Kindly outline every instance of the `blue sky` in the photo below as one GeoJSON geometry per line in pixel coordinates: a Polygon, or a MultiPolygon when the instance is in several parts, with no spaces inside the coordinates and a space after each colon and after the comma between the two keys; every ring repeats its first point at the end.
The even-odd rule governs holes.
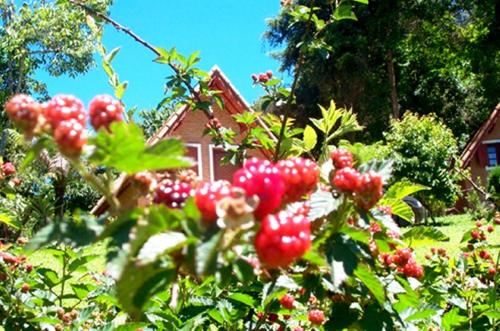
{"type": "MultiPolygon", "coordinates": [[[[111,17],[131,29],[143,38],[154,45],[169,49],[174,45],[181,54],[188,55],[195,51],[200,51],[201,62],[198,67],[208,71],[214,64],[218,65],[250,104],[262,93],[259,89],[252,87],[250,75],[270,69],[276,72],[279,64],[268,55],[271,50],[262,37],[266,29],[266,19],[275,16],[279,10],[279,0],[248,0],[244,1],[226,0],[175,0],[116,0],[111,9],[111,17]]],[[[167,66],[153,63],[154,54],[125,35],[107,25],[104,35],[104,43],[108,51],[116,47],[122,47],[113,64],[121,79],[129,81],[129,86],[124,96],[124,101],[128,107],[137,106],[141,109],[155,107],[162,97],[165,78],[171,73],[167,66]]],[[[43,72],[38,73],[38,78],[47,83],[50,94],[65,93],[75,94],[86,103],[96,94],[113,92],[100,65],[100,59],[97,55],[97,67],[88,73],[74,79],[67,77],[51,77],[43,72]]]]}

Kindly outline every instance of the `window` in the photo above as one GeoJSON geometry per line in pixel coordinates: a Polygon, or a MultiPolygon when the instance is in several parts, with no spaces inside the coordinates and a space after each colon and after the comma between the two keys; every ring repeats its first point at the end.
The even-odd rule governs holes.
{"type": "Polygon", "coordinates": [[[187,143],[186,145],[187,151],[186,156],[191,158],[195,160],[196,164],[191,168],[198,176],[202,178],[203,177],[202,170],[202,161],[201,148],[201,144],[193,143],[187,143]]]}
{"type": "Polygon", "coordinates": [[[227,152],[221,148],[216,147],[213,145],[209,145],[210,165],[210,172],[211,180],[227,180],[231,182],[234,174],[240,167],[235,165],[229,164],[222,164],[222,158],[227,155],[227,152]]]}
{"type": "Polygon", "coordinates": [[[488,167],[493,167],[497,165],[497,146],[493,145],[488,145],[487,148],[488,163],[488,167]]]}

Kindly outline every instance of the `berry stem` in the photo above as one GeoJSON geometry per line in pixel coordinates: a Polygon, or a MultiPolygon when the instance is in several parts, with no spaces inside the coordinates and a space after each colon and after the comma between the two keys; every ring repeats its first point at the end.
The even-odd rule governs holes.
{"type": "Polygon", "coordinates": [[[89,171],[87,169],[79,160],[72,160],[73,167],[79,171],[82,176],[86,180],[97,190],[104,196],[108,203],[110,207],[112,212],[117,212],[120,208],[120,203],[118,199],[114,195],[112,192],[112,177],[108,175],[109,184],[107,185],[99,178],[89,171]]]}

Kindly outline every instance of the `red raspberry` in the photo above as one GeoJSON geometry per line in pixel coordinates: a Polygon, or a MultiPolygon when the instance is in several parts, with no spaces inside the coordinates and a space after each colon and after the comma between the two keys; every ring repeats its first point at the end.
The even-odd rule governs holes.
{"type": "Polygon", "coordinates": [[[280,302],[283,307],[290,310],[294,308],[294,302],[295,300],[293,296],[289,294],[286,294],[280,298],[280,302]]]}
{"type": "Polygon", "coordinates": [[[412,253],[411,249],[407,248],[403,248],[396,251],[393,257],[393,261],[396,265],[401,266],[403,266],[409,262],[412,258],[412,253]]]}
{"type": "Polygon", "coordinates": [[[352,168],[353,166],[353,157],[352,153],[347,150],[343,148],[337,148],[331,152],[331,158],[335,169],[340,169],[348,167],[348,168],[352,168]]]}
{"type": "Polygon", "coordinates": [[[423,268],[419,265],[416,262],[413,258],[403,267],[403,272],[405,276],[420,279],[423,275],[423,268]]]}
{"type": "Polygon", "coordinates": [[[244,163],[244,168],[237,170],[233,177],[233,186],[242,188],[248,196],[257,195],[259,199],[259,203],[254,213],[257,218],[260,219],[273,212],[281,205],[282,200],[285,190],[285,186],[277,168],[270,161],[253,158],[244,163]]]}
{"type": "Polygon", "coordinates": [[[30,288],[29,284],[25,283],[23,283],[21,289],[21,290],[23,293],[27,293],[30,289],[30,288]]]}
{"type": "Polygon", "coordinates": [[[69,157],[77,157],[81,152],[87,141],[86,131],[83,125],[79,122],[74,120],[64,121],[59,123],[54,132],[54,138],[58,146],[61,153],[69,157]]]}
{"type": "Polygon", "coordinates": [[[378,223],[374,222],[371,222],[369,230],[372,233],[378,233],[382,231],[381,227],[378,223]]]}
{"type": "Polygon", "coordinates": [[[319,181],[320,170],[314,161],[298,157],[297,157],[279,161],[277,164],[278,169],[285,184],[285,196],[284,198],[285,202],[291,202],[299,200],[304,195],[312,191],[319,181]]]}
{"type": "Polygon", "coordinates": [[[26,272],[29,273],[33,270],[33,265],[29,264],[26,264],[25,269],[26,272]]]}
{"type": "Polygon", "coordinates": [[[154,197],[153,202],[158,204],[162,203],[171,208],[182,208],[182,207],[189,196],[192,195],[192,187],[188,184],[183,182],[177,181],[166,180],[161,182],[156,189],[154,197]]]}
{"type": "Polygon", "coordinates": [[[370,170],[368,173],[362,174],[360,180],[360,184],[358,187],[356,198],[356,202],[359,207],[365,210],[371,209],[378,201],[382,197],[383,193],[383,184],[382,177],[378,174],[370,170]]]}
{"type": "Polygon", "coordinates": [[[476,222],[476,227],[479,228],[481,228],[482,227],[482,223],[479,221],[476,222]]]}
{"type": "Polygon", "coordinates": [[[18,258],[11,254],[6,252],[0,252],[0,259],[2,259],[5,263],[13,265],[19,264],[20,262],[20,260],[18,258]]]}
{"type": "Polygon", "coordinates": [[[278,314],[274,313],[269,313],[267,317],[268,320],[272,323],[276,322],[278,319],[278,314]]]}
{"type": "Polygon", "coordinates": [[[471,235],[472,239],[477,240],[479,240],[481,236],[480,232],[476,230],[472,230],[471,233],[471,235]]]}
{"type": "Polygon", "coordinates": [[[73,120],[77,122],[82,125],[83,128],[86,124],[86,117],[83,103],[73,95],[56,95],[49,101],[45,108],[45,116],[55,131],[62,122],[73,120]]]}
{"type": "Polygon", "coordinates": [[[490,267],[488,270],[488,274],[491,276],[494,276],[496,273],[496,269],[494,267],[490,267]]]}
{"type": "Polygon", "coordinates": [[[206,222],[212,222],[217,220],[216,207],[216,203],[222,199],[231,195],[231,185],[228,181],[220,180],[215,182],[207,182],[198,187],[195,192],[194,197],[195,202],[202,215],[202,219],[206,222]]]}
{"type": "Polygon", "coordinates": [[[266,76],[269,78],[267,79],[271,79],[273,76],[273,72],[270,70],[269,69],[266,73],[266,76]]]}
{"type": "Polygon", "coordinates": [[[103,127],[108,130],[112,122],[118,121],[122,121],[123,106],[120,101],[116,100],[112,96],[103,94],[95,96],[91,101],[89,105],[89,111],[90,121],[93,127],[96,131],[103,127]]]}
{"type": "Polygon", "coordinates": [[[258,81],[264,83],[266,83],[269,79],[266,73],[261,73],[263,74],[259,74],[258,77],[258,81]]]}
{"type": "Polygon", "coordinates": [[[302,215],[306,217],[307,217],[310,211],[310,203],[309,201],[305,201],[303,202],[299,202],[295,204],[291,205],[296,209],[293,209],[292,213],[295,215],[302,215]]]}
{"type": "Polygon", "coordinates": [[[485,250],[483,250],[479,252],[480,259],[481,258],[486,260],[491,258],[491,256],[489,252],[485,250]]]}
{"type": "Polygon", "coordinates": [[[333,183],[339,190],[343,192],[350,193],[358,191],[359,187],[361,184],[361,174],[356,170],[349,167],[345,167],[335,172],[333,179],[333,183]]]}
{"type": "Polygon", "coordinates": [[[261,262],[270,268],[286,267],[299,258],[308,250],[311,244],[310,233],[310,223],[308,219],[303,216],[293,216],[287,215],[284,211],[274,215],[269,215],[263,219],[261,226],[255,238],[254,244],[258,256],[261,262]]]}
{"type": "Polygon", "coordinates": [[[41,106],[34,99],[27,95],[21,94],[17,94],[10,98],[5,105],[5,109],[10,119],[16,127],[29,134],[33,132],[38,122],[39,117],[42,112],[41,106]]]}
{"type": "Polygon", "coordinates": [[[2,172],[6,175],[4,176],[8,176],[16,173],[16,170],[13,164],[9,162],[7,162],[3,164],[2,163],[1,168],[2,172]]]}
{"type": "Polygon", "coordinates": [[[325,317],[323,311],[316,309],[315,309],[308,312],[308,319],[312,324],[317,325],[321,325],[324,323],[325,317]]]}
{"type": "Polygon", "coordinates": [[[488,225],[487,230],[490,234],[491,233],[495,230],[494,229],[493,225],[489,224],[491,225],[488,225]]]}

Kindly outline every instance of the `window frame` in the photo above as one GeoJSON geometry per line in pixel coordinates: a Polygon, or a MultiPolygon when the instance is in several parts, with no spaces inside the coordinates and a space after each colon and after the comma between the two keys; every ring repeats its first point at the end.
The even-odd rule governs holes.
{"type": "MultiPolygon", "coordinates": [[[[213,153],[214,149],[223,149],[220,147],[218,147],[213,144],[209,144],[209,162],[210,176],[210,180],[212,181],[216,180],[213,178],[215,177],[214,170],[214,155],[213,153]]],[[[236,147],[236,145],[229,145],[232,147],[236,147]]]]}
{"type": "Polygon", "coordinates": [[[197,159],[198,177],[202,179],[203,179],[203,169],[202,150],[202,144],[200,143],[185,143],[185,146],[188,147],[193,147],[197,149],[197,159]]]}

